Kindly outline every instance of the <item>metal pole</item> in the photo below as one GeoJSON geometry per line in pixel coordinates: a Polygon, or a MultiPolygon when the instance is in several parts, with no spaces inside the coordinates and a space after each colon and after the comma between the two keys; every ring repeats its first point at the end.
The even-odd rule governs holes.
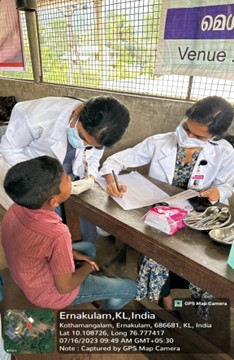
{"type": "Polygon", "coordinates": [[[109,66],[109,62],[107,65],[106,60],[105,37],[104,34],[105,33],[104,28],[104,19],[102,11],[102,6],[103,0],[96,0],[94,1],[96,13],[97,28],[98,48],[98,55],[100,74],[100,84],[104,85],[105,86],[108,76],[109,66]]]}
{"type": "Polygon", "coordinates": [[[36,0],[16,0],[16,8],[21,11],[25,11],[25,15],[28,35],[30,51],[33,73],[34,81],[38,83],[41,82],[42,78],[42,69],[40,52],[39,39],[37,21],[37,15],[36,11],[37,7],[36,0]]]}

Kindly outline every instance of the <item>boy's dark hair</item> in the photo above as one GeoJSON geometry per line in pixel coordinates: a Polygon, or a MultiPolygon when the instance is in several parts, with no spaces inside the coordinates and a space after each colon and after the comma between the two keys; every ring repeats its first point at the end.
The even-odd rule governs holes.
{"type": "Polygon", "coordinates": [[[62,175],[64,171],[59,161],[48,156],[42,156],[19,163],[15,165],[8,171],[4,181],[4,188],[9,197],[17,204],[30,209],[40,209],[45,202],[52,196],[60,193],[60,189],[59,186],[61,182],[62,175]]]}
{"type": "Polygon", "coordinates": [[[231,104],[221,97],[215,96],[210,96],[198,101],[191,107],[186,111],[186,116],[190,119],[197,122],[208,126],[209,133],[220,138],[227,130],[231,124],[233,119],[234,114],[234,110],[231,104]]]}
{"type": "Polygon", "coordinates": [[[116,99],[110,96],[99,96],[89,99],[85,104],[79,115],[79,120],[82,124],[85,130],[99,142],[103,146],[109,147],[116,143],[116,142],[120,140],[129,124],[130,118],[128,109],[116,99]]]}

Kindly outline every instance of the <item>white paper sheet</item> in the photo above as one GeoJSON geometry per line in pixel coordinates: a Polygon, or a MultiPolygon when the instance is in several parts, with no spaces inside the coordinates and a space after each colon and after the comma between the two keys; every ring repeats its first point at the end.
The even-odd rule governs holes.
{"type": "Polygon", "coordinates": [[[196,211],[190,203],[186,200],[182,201],[178,201],[168,200],[167,203],[171,206],[177,207],[188,211],[189,215],[190,214],[194,213],[193,214],[197,213],[196,211]]]}
{"type": "MultiPolygon", "coordinates": [[[[127,190],[124,194],[122,198],[116,197],[112,198],[125,210],[130,210],[143,207],[152,205],[159,201],[163,198],[168,197],[168,194],[163,191],[144,177],[137,172],[134,171],[128,174],[118,175],[118,181],[123,184],[127,186],[127,190]]],[[[107,185],[106,180],[102,177],[95,179],[102,188],[106,189],[107,185]]]]}
{"type": "Polygon", "coordinates": [[[170,203],[168,204],[179,202],[190,199],[194,197],[199,196],[199,192],[195,190],[191,189],[187,189],[189,190],[181,191],[183,192],[177,194],[173,196],[169,196],[161,200],[164,201],[170,203]]]}

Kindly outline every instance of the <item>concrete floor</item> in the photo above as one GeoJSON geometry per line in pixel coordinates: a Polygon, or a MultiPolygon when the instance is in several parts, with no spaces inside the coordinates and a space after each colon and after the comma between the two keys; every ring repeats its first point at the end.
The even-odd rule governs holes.
{"type": "MultiPolygon", "coordinates": [[[[228,357],[225,353],[218,358],[218,354],[192,354],[188,353],[184,354],[179,353],[166,353],[142,354],[88,354],[64,355],[59,354],[52,357],[56,360],[64,359],[77,360],[135,360],[143,360],[145,359],[154,360],[215,360],[221,358],[228,360],[234,359],[234,309],[231,309],[231,350],[228,357]]],[[[127,248],[126,255],[126,263],[124,260],[123,256],[116,260],[107,268],[110,272],[122,277],[128,277],[136,280],[137,272],[137,266],[139,263],[139,255],[134,249],[127,248]]],[[[101,264],[108,264],[112,256],[116,250],[115,241],[111,236],[107,237],[99,236],[96,243],[97,251],[97,262],[101,264]]],[[[189,296],[188,290],[173,290],[172,295],[176,298],[185,298],[189,296]]],[[[18,359],[27,360],[46,359],[48,357],[33,355],[21,355],[16,357],[18,359]]],[[[1,245],[0,246],[0,270],[5,268],[7,266],[1,245]]],[[[135,310],[142,309],[142,306],[139,302],[133,301],[129,304],[128,309],[135,310]]],[[[5,211],[0,207],[0,229],[1,227],[1,221],[5,211]]],[[[189,344],[188,339],[182,338],[181,340],[184,345],[186,343],[189,349],[189,344]]],[[[197,316],[195,308],[194,310],[193,316],[197,316]]],[[[219,332],[222,332],[221,327],[219,332]]],[[[50,356],[48,359],[52,359],[50,356]]]]}
{"type": "MultiPolygon", "coordinates": [[[[111,265],[108,269],[122,277],[127,277],[135,280],[137,276],[137,269],[140,259],[140,254],[127,246],[126,255],[126,264],[125,262],[125,258],[121,257],[111,265]]],[[[115,253],[115,241],[113,237],[105,237],[100,236],[97,240],[96,244],[97,252],[97,262],[102,263],[108,263],[110,259],[110,254],[115,253]]],[[[154,360],[154,359],[165,360],[169,359],[174,360],[188,360],[192,359],[203,360],[219,359],[218,354],[194,354],[160,353],[147,355],[148,358],[154,360]]],[[[234,359],[234,309],[231,307],[231,329],[230,350],[229,355],[223,354],[223,359],[234,359]]],[[[189,309],[189,313],[185,311],[180,312],[183,314],[182,318],[184,322],[196,321],[200,322],[201,320],[197,314],[197,309],[193,307],[189,309]]],[[[188,298],[190,301],[190,291],[183,289],[174,289],[171,291],[173,298],[180,299],[188,298]]],[[[210,313],[211,322],[219,324],[218,323],[223,314],[216,310],[210,313]]],[[[215,328],[219,328],[219,334],[215,334],[216,338],[213,344],[218,345],[217,335],[221,342],[221,338],[227,334],[222,330],[223,321],[215,328]]],[[[133,309],[139,309],[140,305],[139,302],[133,301],[128,305],[133,309]]],[[[185,339],[181,341],[184,345],[189,339],[185,339]]],[[[149,306],[154,306],[154,304],[148,302],[149,306]]],[[[189,346],[187,343],[187,350],[190,351],[189,346]]],[[[209,337],[213,338],[213,334],[209,337]]],[[[225,339],[223,343],[227,343],[225,339]]]]}

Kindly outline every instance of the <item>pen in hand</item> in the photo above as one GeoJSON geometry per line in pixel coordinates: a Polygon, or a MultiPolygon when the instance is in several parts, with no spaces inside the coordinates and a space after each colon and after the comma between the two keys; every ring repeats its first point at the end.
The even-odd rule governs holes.
{"type": "Polygon", "coordinates": [[[120,190],[118,182],[117,177],[113,169],[112,171],[112,176],[113,174],[115,184],[118,191],[119,193],[120,191],[120,190]]]}

